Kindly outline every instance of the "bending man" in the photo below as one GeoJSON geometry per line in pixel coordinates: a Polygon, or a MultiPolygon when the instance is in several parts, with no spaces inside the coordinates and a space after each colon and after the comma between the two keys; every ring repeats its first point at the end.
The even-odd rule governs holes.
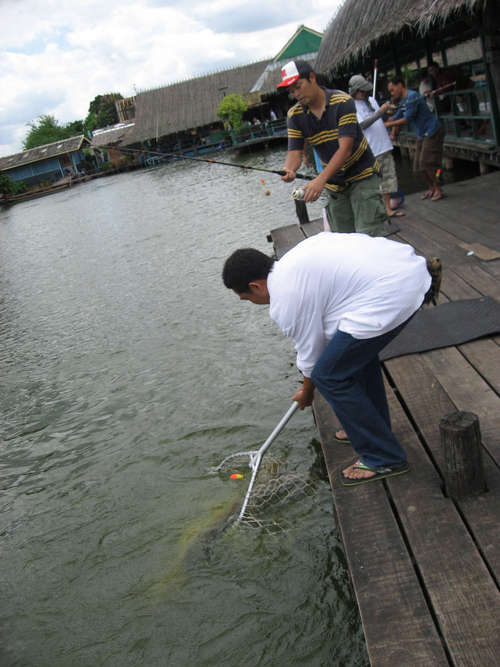
{"type": "Polygon", "coordinates": [[[348,486],[408,472],[406,454],[391,430],[389,413],[378,354],[398,333],[421,305],[431,283],[425,259],[416,255],[411,246],[361,234],[334,234],[323,232],[301,242],[277,261],[254,249],[239,249],[226,260],[223,271],[223,283],[242,299],[257,304],[269,304],[271,317],[288,337],[293,339],[297,353],[297,365],[304,377],[303,384],[293,397],[302,409],[311,405],[315,386],[333,408],[358,456],[355,462],[343,471],[342,482],[348,486]]]}

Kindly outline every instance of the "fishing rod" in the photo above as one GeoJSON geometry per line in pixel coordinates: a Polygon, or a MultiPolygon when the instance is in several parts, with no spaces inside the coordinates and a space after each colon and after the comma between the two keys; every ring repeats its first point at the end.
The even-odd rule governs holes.
{"type": "MultiPolygon", "coordinates": [[[[164,153],[156,151],[151,151],[143,149],[121,148],[121,147],[117,149],[121,152],[144,153],[164,158],[177,158],[195,161],[200,161],[215,164],[240,168],[250,170],[254,170],[276,174],[282,176],[287,173],[283,170],[275,170],[247,165],[242,165],[234,163],[213,160],[208,158],[192,157],[174,153],[164,153]]],[[[296,178],[306,180],[313,180],[314,176],[312,176],[296,173],[296,178]]],[[[101,146],[102,149],[115,149],[118,147],[106,146],[101,146]]]]}
{"type": "Polygon", "coordinates": [[[456,81],[454,81],[447,84],[433,90],[427,91],[424,92],[424,96],[433,96],[440,93],[445,90],[456,85],[456,81]]]}

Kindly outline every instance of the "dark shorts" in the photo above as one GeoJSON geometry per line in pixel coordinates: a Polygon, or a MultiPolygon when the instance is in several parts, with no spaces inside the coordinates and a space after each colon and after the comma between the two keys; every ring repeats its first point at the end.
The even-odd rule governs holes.
{"type": "Polygon", "coordinates": [[[429,171],[434,171],[440,168],[442,159],[444,134],[444,129],[440,128],[435,134],[430,137],[426,137],[423,139],[418,139],[415,148],[415,153],[413,167],[414,172],[429,171]]]}

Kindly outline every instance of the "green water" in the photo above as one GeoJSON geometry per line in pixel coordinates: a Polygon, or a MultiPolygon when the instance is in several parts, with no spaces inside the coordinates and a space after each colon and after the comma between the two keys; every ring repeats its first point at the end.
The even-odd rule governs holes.
{"type": "MultiPolygon", "coordinates": [[[[289,186],[273,175],[187,162],[98,180],[0,212],[0,545],[1,551],[0,664],[5,667],[244,665],[364,665],[367,657],[333,513],[331,493],[321,469],[311,412],[297,413],[271,449],[286,471],[301,476],[310,493],[264,509],[263,518],[273,520],[279,528],[224,530],[227,517],[243,496],[246,480],[236,483],[209,471],[229,453],[259,447],[287,409],[298,382],[292,346],[270,320],[266,309],[243,303],[223,287],[220,276],[223,260],[234,248],[251,245],[270,253],[267,232],[296,219],[289,186]],[[272,194],[265,197],[261,177],[272,194]]],[[[284,153],[279,151],[243,158],[256,165],[280,169],[284,153]]],[[[318,203],[310,208],[311,217],[320,216],[318,203]]]]}

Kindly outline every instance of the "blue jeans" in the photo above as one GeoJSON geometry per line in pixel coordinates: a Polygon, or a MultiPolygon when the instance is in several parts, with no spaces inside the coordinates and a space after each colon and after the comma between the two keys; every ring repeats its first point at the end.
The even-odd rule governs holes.
{"type": "Polygon", "coordinates": [[[311,378],[315,386],[332,407],[346,432],[353,447],[362,462],[370,467],[399,466],[406,464],[406,455],[391,429],[389,412],[378,353],[404,328],[408,320],[391,331],[376,337],[367,339],[356,339],[349,334],[337,331],[318,360],[311,374],[311,378]]]}

